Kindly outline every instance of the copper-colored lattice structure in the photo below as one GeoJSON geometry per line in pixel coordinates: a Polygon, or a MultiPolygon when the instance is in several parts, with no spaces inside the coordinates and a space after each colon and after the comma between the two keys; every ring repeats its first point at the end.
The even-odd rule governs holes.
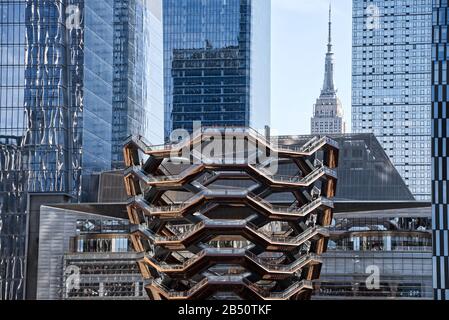
{"type": "Polygon", "coordinates": [[[338,160],[338,144],[327,137],[317,137],[309,141],[301,148],[275,145],[273,141],[249,128],[235,130],[231,142],[233,161],[214,161],[195,151],[199,145],[205,147],[227,130],[214,127],[214,131],[202,130],[174,145],[150,146],[142,137],[130,137],[126,143],[124,151],[127,168],[125,175],[125,184],[130,197],[127,208],[132,230],[131,238],[135,249],[143,254],[139,264],[142,273],[148,283],[146,288],[150,298],[171,300],[194,299],[297,300],[310,298],[313,287],[312,281],[319,277],[322,262],[320,256],[327,249],[328,233],[326,228],[331,222],[333,214],[333,198],[335,194],[337,178],[335,170],[338,160]],[[267,157],[262,161],[249,161],[250,152],[266,151],[267,157]],[[243,141],[245,146],[244,152],[237,151],[237,141],[243,141]],[[279,167],[276,173],[271,170],[273,164],[279,167]],[[185,150],[190,151],[189,156],[185,156],[185,150]]]}

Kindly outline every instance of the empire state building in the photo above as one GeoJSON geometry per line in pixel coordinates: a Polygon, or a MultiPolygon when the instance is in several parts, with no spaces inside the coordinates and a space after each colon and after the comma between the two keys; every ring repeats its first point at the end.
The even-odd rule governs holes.
{"type": "Polygon", "coordinates": [[[314,106],[314,115],[311,121],[311,133],[316,135],[337,134],[345,133],[346,129],[346,125],[343,116],[343,110],[341,102],[337,95],[337,91],[334,84],[334,54],[332,51],[332,12],[330,6],[329,11],[329,33],[325,65],[325,72],[323,88],[322,88],[321,93],[314,106]]]}

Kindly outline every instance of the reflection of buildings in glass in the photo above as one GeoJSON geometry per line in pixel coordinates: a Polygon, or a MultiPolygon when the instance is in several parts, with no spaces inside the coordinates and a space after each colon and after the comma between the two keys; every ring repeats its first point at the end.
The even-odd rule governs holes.
{"type": "Polygon", "coordinates": [[[432,35],[431,31],[432,9],[432,0],[423,0],[412,6],[406,1],[394,3],[384,0],[365,1],[361,0],[353,0],[353,54],[352,125],[354,133],[374,133],[418,201],[430,201],[431,191],[430,183],[431,167],[430,163],[431,151],[430,139],[431,131],[430,117],[431,95],[429,84],[431,80],[431,49],[432,35]]]}
{"type": "MultiPolygon", "coordinates": [[[[105,0],[93,1],[68,0],[56,1],[2,1],[0,5],[0,138],[0,158],[1,162],[0,191],[0,239],[1,243],[0,264],[0,299],[19,299],[23,297],[25,267],[26,219],[27,196],[31,192],[49,192],[70,194],[75,200],[87,195],[81,191],[90,173],[110,169],[112,160],[113,86],[114,62],[114,54],[122,50],[139,56],[135,64],[128,68],[129,73],[143,63],[158,63],[157,50],[151,56],[147,53],[148,48],[140,44],[137,37],[133,48],[118,45],[114,48],[114,39],[122,36],[120,28],[114,28],[114,13],[127,15],[132,21],[142,19],[142,11],[133,11],[134,7],[128,6],[129,12],[121,13],[117,9],[126,0],[115,0],[113,6],[111,1],[105,0]],[[65,23],[69,10],[68,5],[79,6],[80,24],[66,27],[65,23]]],[[[143,95],[149,100],[147,107],[162,105],[161,100],[155,92],[142,92],[146,83],[142,82],[127,94],[133,97],[143,95]]],[[[150,37],[155,49],[161,42],[161,20],[152,19],[150,37]]],[[[161,89],[162,78],[152,72],[152,87],[161,89]]],[[[161,10],[160,0],[152,0],[150,8],[161,10]]],[[[148,120],[139,114],[140,119],[146,123],[153,121],[153,113],[147,112],[148,120]]],[[[144,21],[139,26],[146,26],[144,21]]]]}
{"type": "MultiPolygon", "coordinates": [[[[330,239],[327,252],[325,253],[321,278],[316,284],[314,299],[363,299],[395,297],[401,299],[432,298],[432,270],[431,263],[432,249],[430,204],[417,202],[373,134],[349,134],[330,136],[339,143],[340,149],[336,203],[333,224],[330,228],[330,239]],[[372,271],[380,271],[379,283],[380,289],[367,287],[366,283],[372,271]]],[[[279,143],[299,146],[310,137],[296,136],[279,137],[279,143]]]]}
{"type": "MultiPolygon", "coordinates": [[[[16,136],[0,136],[0,300],[21,298],[22,292],[23,280],[22,275],[25,265],[25,239],[26,213],[20,210],[26,205],[20,186],[24,184],[26,177],[22,170],[21,162],[22,153],[20,148],[21,142],[21,138],[16,136]]],[[[0,117],[6,115],[3,112],[0,117]]]]}
{"type": "Polygon", "coordinates": [[[169,137],[172,130],[182,128],[192,131],[193,121],[202,120],[206,125],[249,126],[262,129],[269,124],[270,110],[270,0],[244,0],[212,1],[192,0],[180,5],[178,0],[165,0],[164,5],[164,50],[165,122],[165,138],[169,137]]]}
{"type": "Polygon", "coordinates": [[[205,126],[223,125],[230,126],[243,126],[248,125],[247,104],[248,97],[245,76],[246,71],[240,67],[239,57],[240,53],[239,47],[227,47],[218,49],[211,48],[201,49],[175,49],[173,55],[172,73],[173,85],[173,108],[171,114],[174,129],[181,128],[191,129],[194,121],[200,121],[205,126]],[[205,86],[204,89],[197,86],[205,86]]]}
{"type": "Polygon", "coordinates": [[[65,30],[64,25],[58,23],[61,18],[63,7],[58,3],[48,3],[45,15],[40,15],[40,8],[35,1],[20,2],[14,1],[2,1],[0,5],[0,136],[1,199],[0,216],[0,299],[23,299],[24,287],[26,228],[27,219],[25,211],[27,202],[26,191],[63,191],[68,187],[69,179],[67,161],[69,152],[65,143],[67,138],[66,87],[63,70],[66,66],[63,41],[65,30]],[[46,23],[38,27],[44,18],[46,23]]]}
{"type": "Polygon", "coordinates": [[[434,298],[440,300],[449,300],[449,259],[448,255],[449,247],[449,214],[448,203],[449,199],[448,178],[449,169],[447,147],[448,149],[448,114],[447,101],[449,100],[447,95],[448,89],[447,77],[448,63],[448,42],[447,29],[449,24],[447,19],[448,9],[448,4],[444,1],[434,1],[433,14],[433,26],[432,71],[432,146],[432,209],[434,248],[433,254],[434,286],[434,298]]]}

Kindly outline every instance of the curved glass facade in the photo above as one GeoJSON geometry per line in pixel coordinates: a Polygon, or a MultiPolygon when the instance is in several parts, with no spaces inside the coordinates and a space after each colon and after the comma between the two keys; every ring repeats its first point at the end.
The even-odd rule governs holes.
{"type": "MultiPolygon", "coordinates": [[[[161,123],[162,105],[162,70],[154,67],[162,60],[162,43],[161,0],[136,1],[126,0],[98,0],[94,1],[75,0],[0,1],[0,299],[19,299],[23,297],[26,259],[26,249],[27,197],[30,192],[45,193],[52,192],[70,194],[75,202],[86,196],[83,187],[89,185],[89,177],[92,173],[111,169],[114,161],[120,166],[120,152],[114,149],[122,139],[132,133],[147,134],[151,132],[162,141],[163,131],[161,123]],[[125,126],[116,126],[116,117],[117,97],[128,97],[122,108],[130,120],[125,126]],[[121,21],[129,21],[129,26],[135,26],[132,32],[123,34],[121,21]],[[120,61],[121,56],[126,56],[126,72],[122,73],[120,61]],[[117,82],[117,74],[122,75],[121,82],[117,82]],[[124,84],[128,87],[126,91],[120,91],[124,84]]],[[[123,114],[117,113],[120,120],[123,114]]]]}
{"type": "MultiPolygon", "coordinates": [[[[9,75],[1,92],[10,97],[1,102],[1,136],[14,136],[19,145],[14,163],[22,173],[15,186],[10,186],[11,152],[5,153],[3,166],[8,166],[1,178],[9,189],[2,193],[2,208],[1,233],[2,243],[0,279],[2,299],[19,299],[23,297],[23,280],[25,276],[27,193],[32,192],[60,192],[70,194],[76,199],[81,195],[81,170],[90,171],[110,168],[110,155],[104,147],[110,136],[107,123],[111,113],[111,104],[104,101],[111,98],[112,93],[107,84],[112,82],[112,69],[111,65],[112,53],[106,44],[112,44],[112,29],[108,28],[108,17],[113,13],[108,1],[85,2],[81,1],[28,1],[23,3],[9,1],[1,3],[3,35],[2,50],[6,54],[1,56],[2,74],[9,75]],[[69,25],[68,20],[73,12],[70,6],[77,5],[79,15],[73,21],[78,22],[69,25]],[[6,55],[15,56],[16,62],[10,60],[6,55]]],[[[11,146],[6,145],[6,149],[11,150],[11,146]]]]}
{"type": "Polygon", "coordinates": [[[0,183],[1,187],[0,204],[0,299],[18,299],[23,297],[26,254],[26,216],[27,192],[40,192],[44,191],[65,192],[70,184],[70,168],[68,164],[70,149],[67,143],[68,137],[68,103],[66,69],[66,50],[64,16],[65,7],[62,1],[29,1],[25,2],[11,1],[1,1],[0,6],[1,53],[0,58],[0,134],[1,169],[0,183]]]}

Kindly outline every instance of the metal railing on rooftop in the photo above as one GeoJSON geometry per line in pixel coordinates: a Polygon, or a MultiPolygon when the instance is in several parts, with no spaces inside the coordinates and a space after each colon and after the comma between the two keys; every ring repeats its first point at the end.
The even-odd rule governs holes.
{"type": "MultiPolygon", "coordinates": [[[[338,149],[338,143],[329,137],[314,137],[304,145],[300,147],[295,147],[283,145],[274,146],[272,142],[267,140],[266,137],[253,128],[248,127],[246,128],[235,128],[234,134],[246,134],[255,136],[260,141],[271,148],[278,151],[285,152],[290,152],[307,154],[327,144],[332,146],[338,149]]],[[[146,151],[165,151],[181,149],[185,147],[203,135],[208,131],[212,134],[214,130],[221,132],[232,129],[233,128],[219,127],[203,127],[194,132],[191,136],[177,143],[157,145],[152,145],[141,136],[131,138],[139,147],[146,151]]]]}
{"type": "Polygon", "coordinates": [[[312,289],[313,285],[311,281],[305,280],[296,282],[285,290],[281,292],[271,292],[251,282],[244,276],[207,276],[188,290],[182,292],[171,290],[166,287],[159,281],[153,280],[151,284],[159,289],[165,295],[171,298],[179,298],[186,299],[192,296],[204,287],[210,282],[221,283],[235,283],[239,282],[246,287],[258,295],[265,299],[283,299],[288,298],[305,288],[312,289]]]}

